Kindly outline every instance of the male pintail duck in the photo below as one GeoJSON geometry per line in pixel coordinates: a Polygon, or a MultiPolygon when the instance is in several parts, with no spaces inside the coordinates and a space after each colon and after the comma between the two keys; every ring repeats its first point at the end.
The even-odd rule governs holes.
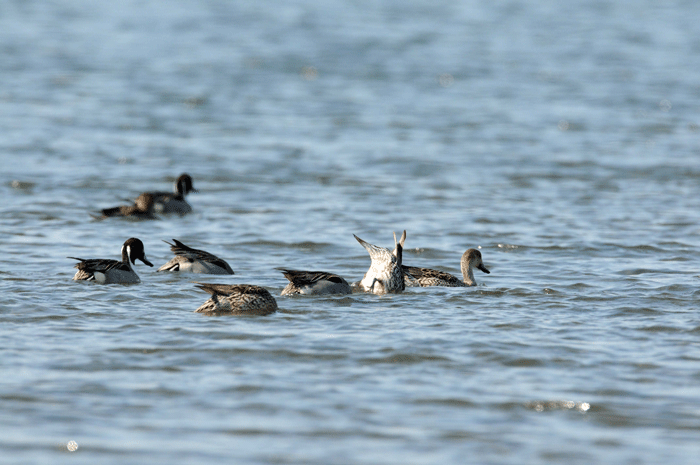
{"type": "Polygon", "coordinates": [[[128,217],[138,219],[156,219],[155,213],[155,198],[152,194],[144,193],[134,200],[133,204],[109,208],[101,210],[101,216],[92,215],[96,218],[121,217],[128,217]]]}
{"type": "Polygon", "coordinates": [[[476,282],[474,278],[473,269],[476,268],[489,275],[490,271],[484,266],[480,251],[472,248],[467,250],[462,256],[461,261],[461,269],[463,276],[463,281],[451,274],[438,270],[433,269],[408,266],[402,266],[404,273],[405,281],[405,285],[411,287],[445,286],[446,287],[461,287],[476,286],[476,282]]]}
{"type": "Polygon", "coordinates": [[[352,291],[350,286],[345,279],[338,275],[331,273],[316,271],[303,271],[278,268],[290,282],[284,289],[280,295],[304,294],[305,295],[340,294],[350,294],[352,291]]]}
{"type": "Polygon", "coordinates": [[[122,260],[120,261],[109,259],[84,259],[73,257],[67,257],[80,261],[75,266],[78,270],[72,280],[81,280],[94,281],[101,284],[110,284],[117,283],[122,284],[139,283],[140,279],[133,269],[131,265],[137,258],[150,267],[154,265],[146,259],[143,242],[136,238],[130,238],[123,245],[121,250],[122,260]]]}
{"type": "Polygon", "coordinates": [[[186,202],[185,197],[189,193],[198,191],[193,186],[193,181],[191,176],[187,174],[183,174],[177,178],[175,185],[175,192],[149,192],[154,198],[156,213],[184,215],[192,211],[192,207],[186,202]]]}
{"type": "Polygon", "coordinates": [[[259,286],[242,284],[238,285],[212,284],[210,283],[197,283],[199,288],[211,294],[211,297],[194,312],[212,314],[255,315],[267,315],[276,312],[278,308],[274,297],[265,289],[259,286]]]}
{"type": "Polygon", "coordinates": [[[394,232],[395,249],[392,251],[386,248],[370,244],[354,235],[357,241],[366,249],[370,256],[371,260],[371,264],[369,269],[359,283],[363,290],[377,294],[402,292],[405,287],[402,267],[402,253],[403,247],[406,237],[405,229],[400,240],[396,242],[396,235],[394,232]]]}
{"type": "Polygon", "coordinates": [[[164,241],[167,244],[171,246],[171,250],[176,256],[156,271],[175,271],[208,274],[224,274],[233,275],[234,272],[226,261],[212,254],[205,251],[191,248],[173,238],[174,244],[164,241]]]}

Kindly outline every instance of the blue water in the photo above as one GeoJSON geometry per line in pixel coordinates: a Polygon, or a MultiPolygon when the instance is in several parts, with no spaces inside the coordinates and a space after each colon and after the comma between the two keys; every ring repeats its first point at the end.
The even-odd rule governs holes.
{"type": "Polygon", "coordinates": [[[501,464],[695,464],[700,454],[700,320],[698,315],[700,240],[700,119],[700,4],[688,1],[458,2],[232,2],[170,2],[7,1],[0,6],[0,194],[1,292],[0,463],[149,464],[197,463],[412,464],[458,463],[501,464]],[[491,274],[476,272],[477,288],[422,288],[385,296],[279,297],[287,281],[275,267],[331,271],[357,282],[369,268],[369,256],[352,236],[393,248],[392,232],[408,231],[403,262],[459,274],[459,257],[468,248],[479,247],[491,274]],[[148,257],[158,267],[173,256],[163,240],[177,239],[225,258],[237,274],[229,277],[176,276],[137,264],[141,285],[100,285],[72,281],[74,261],[65,257],[118,258],[122,243],[131,236],[143,239],[148,257]],[[189,197],[194,214],[153,221],[95,220],[89,215],[147,190],[168,190],[183,171],[192,175],[198,192],[189,197]],[[258,284],[275,294],[281,311],[269,317],[209,317],[192,312],[208,298],[192,281],[258,284]]]}

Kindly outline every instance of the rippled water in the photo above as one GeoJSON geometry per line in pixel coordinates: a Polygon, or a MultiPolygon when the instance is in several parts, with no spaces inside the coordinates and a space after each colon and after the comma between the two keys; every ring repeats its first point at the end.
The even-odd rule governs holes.
{"type": "Polygon", "coordinates": [[[0,385],[0,462],[7,463],[392,463],[696,463],[700,453],[700,318],[698,314],[700,199],[699,123],[700,7],[696,2],[425,2],[210,2],[5,2],[0,15],[0,107],[1,277],[0,336],[4,377],[0,385]],[[479,247],[491,274],[477,273],[476,289],[425,288],[387,296],[278,297],[287,282],[276,267],[334,271],[356,282],[369,267],[369,257],[352,235],[382,246],[393,246],[392,231],[408,230],[404,263],[459,273],[459,257],[468,247],[479,247]],[[164,240],[176,239],[226,258],[237,274],[208,278],[162,274],[138,263],[142,284],[102,286],[73,281],[72,256],[118,258],[121,245],[131,235],[143,239],[148,257],[158,267],[172,256],[164,240]],[[146,190],[167,190],[182,171],[194,176],[193,215],[152,221],[94,221],[88,214],[146,190]],[[193,281],[261,284],[277,295],[280,312],[268,317],[207,317],[193,312],[208,296],[194,287],[193,281]]]}

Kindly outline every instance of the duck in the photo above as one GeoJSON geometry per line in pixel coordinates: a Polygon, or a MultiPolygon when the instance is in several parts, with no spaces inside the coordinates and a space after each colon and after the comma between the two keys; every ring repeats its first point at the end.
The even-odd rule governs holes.
{"type": "Polygon", "coordinates": [[[389,249],[371,244],[365,241],[353,234],[356,240],[366,249],[370,256],[371,260],[371,264],[369,269],[359,283],[360,288],[367,292],[371,292],[376,294],[393,293],[401,293],[405,288],[402,266],[402,253],[404,244],[406,237],[405,229],[399,241],[396,240],[396,234],[394,233],[395,250],[391,251],[389,249]]]}
{"type": "Polygon", "coordinates": [[[156,270],[158,271],[185,272],[198,273],[200,274],[233,275],[234,272],[228,263],[222,259],[206,251],[191,248],[176,239],[172,239],[174,243],[162,241],[171,246],[171,250],[176,256],[156,270]]]}
{"type": "Polygon", "coordinates": [[[461,269],[463,276],[463,280],[449,273],[434,269],[408,266],[402,265],[406,287],[428,287],[432,286],[455,287],[468,287],[477,285],[474,276],[473,269],[476,268],[485,273],[490,275],[490,271],[483,264],[481,252],[475,248],[470,248],[462,254],[461,263],[461,269]]]}
{"type": "Polygon", "coordinates": [[[78,270],[73,278],[75,280],[93,281],[100,284],[131,284],[140,283],[140,278],[132,268],[132,264],[138,259],[152,268],[153,264],[146,258],[143,242],[137,238],[130,238],[124,242],[121,251],[122,261],[110,259],[85,259],[73,257],[68,258],[80,261],[75,266],[78,270]]]}
{"type": "Polygon", "coordinates": [[[249,315],[268,315],[277,311],[278,307],[275,298],[264,288],[259,286],[246,284],[231,285],[207,283],[196,283],[197,287],[211,294],[211,298],[202,304],[194,313],[216,314],[249,315]]]}
{"type": "Polygon", "coordinates": [[[98,219],[103,219],[111,217],[127,217],[137,219],[157,219],[155,212],[155,197],[149,193],[143,193],[133,201],[133,204],[101,209],[101,215],[97,216],[92,216],[98,219]]]}
{"type": "Polygon", "coordinates": [[[146,193],[154,196],[155,212],[163,214],[177,214],[181,216],[192,212],[192,208],[185,199],[186,195],[192,192],[199,192],[193,186],[193,179],[189,174],[184,173],[176,180],[174,192],[164,192],[158,191],[146,193]]]}
{"type": "Polygon", "coordinates": [[[337,274],[319,271],[306,271],[278,268],[289,281],[289,284],[281,291],[281,296],[298,294],[309,295],[348,294],[352,294],[352,289],[346,280],[337,274]]]}

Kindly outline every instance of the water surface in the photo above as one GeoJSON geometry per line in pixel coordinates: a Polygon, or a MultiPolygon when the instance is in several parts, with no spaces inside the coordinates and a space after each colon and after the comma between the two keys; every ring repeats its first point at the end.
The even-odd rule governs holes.
{"type": "Polygon", "coordinates": [[[174,2],[11,2],[0,14],[0,107],[1,277],[0,334],[4,380],[0,385],[1,462],[6,463],[244,463],[391,464],[478,463],[695,463],[700,455],[700,370],[698,296],[700,165],[697,160],[700,33],[695,2],[511,2],[500,6],[475,2],[174,2]],[[415,289],[389,296],[278,297],[279,313],[259,318],[207,317],[193,312],[207,297],[192,281],[259,284],[278,296],[287,282],[276,267],[333,271],[357,282],[369,267],[369,257],[352,235],[393,248],[392,232],[408,230],[404,262],[459,274],[459,258],[466,248],[479,247],[491,274],[477,272],[478,287],[415,289]],[[132,236],[141,238],[156,268],[172,257],[164,240],[176,239],[226,258],[236,275],[206,278],[158,273],[138,262],[142,284],[102,286],[72,281],[73,257],[118,258],[122,242],[132,236]],[[147,190],[168,190],[181,172],[191,173],[200,192],[189,197],[194,214],[154,221],[93,221],[90,214],[147,190]]]}

